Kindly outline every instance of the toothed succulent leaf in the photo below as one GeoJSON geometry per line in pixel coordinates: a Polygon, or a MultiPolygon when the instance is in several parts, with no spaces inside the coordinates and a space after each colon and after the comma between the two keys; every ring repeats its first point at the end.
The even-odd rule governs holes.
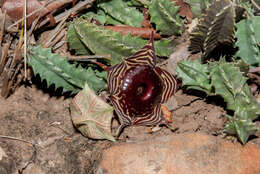
{"type": "Polygon", "coordinates": [[[188,49],[194,52],[198,52],[203,51],[203,59],[206,59],[214,49],[220,45],[225,45],[233,48],[234,40],[235,11],[234,8],[231,4],[230,0],[220,0],[212,4],[207,10],[205,15],[200,19],[199,23],[196,27],[191,34],[191,43],[188,49]]]}
{"type": "Polygon", "coordinates": [[[165,35],[172,35],[181,34],[182,30],[183,23],[178,14],[179,7],[174,4],[176,3],[170,0],[151,0],[149,7],[148,13],[149,13],[151,17],[150,21],[156,25],[156,30],[161,32],[160,33],[160,34],[165,35]]]}
{"type": "Polygon", "coordinates": [[[225,129],[227,133],[234,134],[235,133],[244,145],[249,136],[254,134],[256,129],[253,124],[252,121],[260,115],[260,106],[255,100],[251,92],[250,87],[246,84],[247,79],[243,76],[238,67],[235,66],[231,63],[227,63],[222,60],[219,64],[215,63],[216,62],[211,63],[210,74],[212,81],[212,85],[214,86],[216,94],[222,96],[227,103],[227,108],[236,112],[233,117],[233,121],[229,122],[225,129]]]}
{"type": "Polygon", "coordinates": [[[133,49],[118,42],[118,40],[113,37],[113,32],[109,30],[105,30],[104,27],[100,26],[96,26],[96,25],[89,22],[87,20],[79,19],[80,20],[75,20],[72,25],[73,25],[80,39],[88,49],[90,49],[92,53],[97,54],[110,54],[111,59],[110,60],[112,65],[121,62],[122,58],[132,54],[134,52],[133,49]]]}
{"type": "Polygon", "coordinates": [[[215,94],[218,95],[222,96],[227,103],[227,109],[236,110],[243,107],[250,105],[253,101],[253,97],[250,89],[246,82],[248,80],[242,74],[239,69],[240,68],[235,66],[231,63],[227,63],[222,60],[219,64],[214,62],[211,63],[210,70],[210,74],[212,81],[212,85],[214,86],[215,90],[215,94]]]}
{"type": "Polygon", "coordinates": [[[224,129],[225,131],[226,132],[232,135],[238,135],[239,140],[243,143],[241,144],[246,144],[247,141],[250,135],[254,135],[258,130],[255,125],[252,121],[253,120],[247,120],[239,118],[239,116],[242,114],[238,113],[236,117],[235,115],[235,118],[230,116],[227,116],[229,121],[225,127],[224,129]]]}
{"type": "Polygon", "coordinates": [[[73,25],[69,25],[68,27],[67,36],[67,40],[69,47],[70,50],[74,50],[77,55],[90,55],[91,52],[89,50],[81,41],[78,36],[74,29],[73,25]]]}
{"type": "Polygon", "coordinates": [[[82,16],[83,17],[91,18],[92,17],[98,21],[102,24],[104,25],[105,24],[120,25],[121,25],[123,24],[119,21],[118,21],[109,15],[105,13],[102,9],[97,9],[97,13],[94,13],[91,11],[82,16]]]}
{"type": "Polygon", "coordinates": [[[219,95],[224,98],[224,99],[227,104],[227,109],[235,111],[234,116],[229,118],[230,122],[226,125],[225,130],[228,133],[237,135],[239,139],[243,144],[247,141],[249,136],[254,134],[256,132],[256,128],[253,124],[253,120],[260,116],[260,104],[256,102],[255,98],[253,96],[249,87],[246,82],[247,78],[244,77],[242,73],[238,67],[231,63],[227,63],[224,59],[221,59],[219,63],[215,62],[211,62],[210,64],[200,64],[199,61],[189,62],[191,61],[183,61],[179,63],[177,69],[178,77],[182,79],[184,85],[188,86],[188,88],[196,89],[205,92],[209,95],[219,95]]]}
{"type": "MultiPolygon", "coordinates": [[[[119,41],[125,45],[126,45],[134,49],[135,52],[142,48],[142,47],[148,43],[148,41],[146,40],[144,40],[138,37],[134,37],[129,34],[127,34],[123,36],[122,35],[121,33],[117,32],[115,35],[115,36],[119,41]]],[[[157,40],[159,41],[154,41],[155,52],[157,56],[165,56],[165,57],[169,56],[172,52],[170,48],[170,40],[157,40]]]]}
{"type": "Polygon", "coordinates": [[[239,57],[244,60],[244,61],[250,65],[256,66],[260,66],[260,51],[257,45],[260,41],[260,16],[254,16],[250,18],[242,20],[238,23],[236,25],[237,30],[235,34],[237,39],[236,45],[239,49],[236,54],[235,57],[239,57]]]}
{"type": "Polygon", "coordinates": [[[81,88],[83,88],[86,81],[92,89],[97,92],[105,87],[105,83],[104,79],[97,77],[94,71],[89,67],[87,70],[78,65],[76,68],[76,65],[68,63],[68,62],[65,58],[61,58],[59,54],[52,53],[50,48],[42,48],[42,46],[38,46],[36,47],[31,47],[28,54],[28,64],[32,67],[35,74],[39,74],[41,78],[46,80],[48,87],[53,84],[55,85],[55,89],[62,87],[64,92],[70,91],[74,93],[78,92],[81,88]]]}
{"type": "Polygon", "coordinates": [[[188,89],[194,89],[203,91],[210,95],[211,91],[211,87],[209,73],[207,64],[201,64],[199,60],[197,58],[197,60],[190,62],[192,61],[187,61],[183,60],[179,62],[176,70],[178,74],[177,73],[178,77],[182,79],[182,82],[183,86],[187,86],[188,89]]]}
{"type": "MultiPolygon", "coordinates": [[[[160,41],[155,41],[154,43],[155,51],[157,56],[161,56],[168,57],[172,52],[172,50],[170,44],[170,40],[158,40],[160,41]]],[[[148,43],[147,42],[146,40],[144,45],[148,43]]]]}
{"type": "Polygon", "coordinates": [[[105,12],[117,20],[124,24],[132,26],[141,27],[142,19],[143,21],[144,17],[142,13],[138,11],[135,7],[129,7],[126,2],[125,2],[122,0],[104,0],[99,3],[98,2],[98,7],[102,8],[105,12]]]}
{"type": "Polygon", "coordinates": [[[141,7],[145,6],[145,7],[149,5],[149,1],[143,0],[123,0],[127,2],[128,6],[141,7]]]}
{"type": "Polygon", "coordinates": [[[194,17],[200,17],[206,9],[207,8],[208,8],[210,4],[211,4],[213,0],[186,0],[185,2],[189,4],[191,8],[192,13],[194,17]]]}
{"type": "MultiPolygon", "coordinates": [[[[70,25],[74,27],[76,34],[73,34],[79,38],[80,42],[73,43],[73,47],[76,51],[84,47],[80,44],[84,44],[86,48],[88,48],[92,53],[97,54],[110,54],[110,63],[113,65],[119,63],[124,58],[129,57],[145,45],[148,41],[137,37],[133,37],[129,34],[122,36],[122,34],[118,32],[114,32],[106,29],[102,26],[98,26],[91,23],[83,19],[79,19],[70,24],[70,25]]],[[[170,41],[166,40],[155,41],[155,50],[158,56],[169,56],[171,52],[169,44],[170,41]]],[[[70,40],[67,41],[70,42],[70,40]]]]}

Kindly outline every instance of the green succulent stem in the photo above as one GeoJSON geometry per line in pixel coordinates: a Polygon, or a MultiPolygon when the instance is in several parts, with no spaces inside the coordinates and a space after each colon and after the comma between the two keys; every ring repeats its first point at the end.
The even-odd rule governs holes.
{"type": "Polygon", "coordinates": [[[235,111],[233,116],[227,116],[229,121],[225,127],[225,132],[229,134],[237,135],[238,139],[244,144],[246,143],[250,135],[254,135],[256,133],[257,129],[254,124],[253,121],[260,116],[260,104],[256,102],[256,101],[251,92],[250,88],[247,84],[247,79],[236,65],[232,63],[226,62],[223,58],[218,62],[211,62],[207,64],[201,64],[199,60],[195,61],[182,61],[178,63],[177,69],[178,77],[182,79],[183,85],[188,87],[189,89],[193,89],[203,91],[210,95],[218,95],[222,97],[227,104],[227,109],[235,111]]]}

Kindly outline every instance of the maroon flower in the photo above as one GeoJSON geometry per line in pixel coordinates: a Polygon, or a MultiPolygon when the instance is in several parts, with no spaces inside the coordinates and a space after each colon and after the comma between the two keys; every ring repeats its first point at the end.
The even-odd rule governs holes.
{"type": "Polygon", "coordinates": [[[117,131],[118,135],[125,126],[134,125],[156,125],[167,122],[163,116],[161,109],[161,104],[168,100],[174,93],[176,89],[176,81],[173,75],[157,66],[156,65],[156,58],[154,49],[153,38],[153,33],[149,43],[140,50],[130,57],[125,59],[122,63],[116,65],[108,69],[108,89],[110,94],[110,98],[112,103],[119,118],[121,125],[117,131]]]}

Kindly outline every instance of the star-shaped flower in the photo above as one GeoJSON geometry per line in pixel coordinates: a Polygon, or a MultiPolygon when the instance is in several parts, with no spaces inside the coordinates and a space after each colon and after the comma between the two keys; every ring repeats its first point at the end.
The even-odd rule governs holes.
{"type": "Polygon", "coordinates": [[[110,95],[110,99],[119,118],[120,124],[121,124],[117,132],[118,135],[124,127],[131,125],[145,125],[149,126],[153,125],[157,125],[166,121],[162,113],[161,104],[167,101],[174,93],[176,89],[176,80],[173,75],[168,72],[160,67],[156,66],[156,59],[153,40],[153,33],[148,44],[146,45],[140,50],[133,55],[127,58],[119,64],[108,68],[108,88],[110,95]]]}

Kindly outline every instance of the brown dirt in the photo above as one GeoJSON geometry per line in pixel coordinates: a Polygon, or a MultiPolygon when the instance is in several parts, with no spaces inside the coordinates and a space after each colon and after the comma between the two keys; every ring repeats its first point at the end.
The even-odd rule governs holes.
{"type": "MultiPolygon", "coordinates": [[[[108,141],[98,141],[89,139],[84,137],[78,132],[74,128],[71,121],[68,107],[71,99],[65,99],[62,97],[50,97],[48,93],[45,93],[35,87],[26,87],[22,86],[12,95],[7,99],[0,98],[0,135],[9,136],[32,142],[35,146],[18,140],[13,140],[6,138],[0,138],[0,146],[6,154],[0,162],[0,173],[5,174],[18,173],[18,171],[25,174],[34,171],[34,173],[57,174],[87,174],[93,172],[102,153],[102,150],[114,144],[108,141]]],[[[146,127],[127,127],[122,134],[120,141],[145,140],[169,134],[180,134],[192,132],[202,132],[210,135],[219,136],[224,138],[222,131],[225,124],[225,112],[221,106],[218,98],[211,98],[206,100],[192,95],[185,94],[180,91],[174,96],[178,104],[173,113],[173,127],[178,129],[172,133],[169,128],[163,127],[158,131],[149,134],[146,127]]],[[[260,145],[260,138],[254,138],[249,141],[260,145]]],[[[256,124],[260,128],[259,120],[256,124]]]]}

